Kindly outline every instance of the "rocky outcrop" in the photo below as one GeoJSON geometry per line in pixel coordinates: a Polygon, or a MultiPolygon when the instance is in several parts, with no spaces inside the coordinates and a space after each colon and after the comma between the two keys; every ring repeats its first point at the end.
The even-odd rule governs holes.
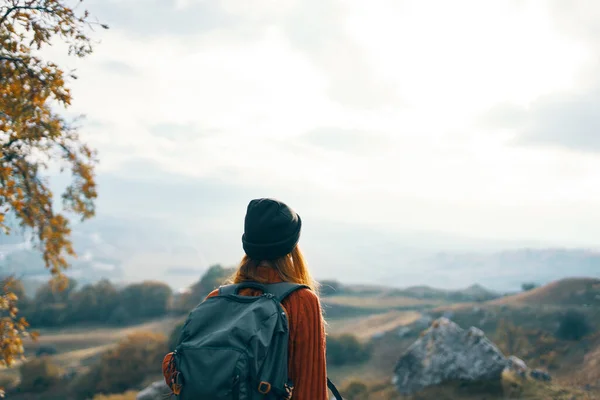
{"type": "Polygon", "coordinates": [[[506,370],[513,373],[518,376],[524,379],[528,376],[532,379],[539,381],[546,382],[550,382],[552,379],[551,375],[547,372],[539,369],[532,369],[528,368],[525,362],[519,358],[515,356],[509,356],[506,370]]]}
{"type": "Polygon", "coordinates": [[[528,370],[528,368],[525,362],[519,358],[515,356],[511,356],[508,358],[507,369],[508,370],[523,378],[525,378],[528,370]]]}
{"type": "Polygon", "coordinates": [[[536,369],[530,371],[530,377],[536,380],[541,381],[548,382],[552,380],[552,377],[546,372],[542,370],[536,369]]]}
{"type": "Polygon", "coordinates": [[[164,381],[164,380],[153,382],[153,383],[138,393],[136,400],[161,400],[168,399],[171,391],[164,381]]]}
{"type": "Polygon", "coordinates": [[[411,394],[427,387],[450,381],[469,381],[473,382],[495,380],[500,380],[503,370],[508,366],[508,360],[492,342],[486,338],[482,331],[473,327],[467,330],[462,329],[458,325],[446,318],[441,318],[434,321],[430,327],[423,334],[400,358],[395,368],[393,382],[402,394],[411,394]]]}

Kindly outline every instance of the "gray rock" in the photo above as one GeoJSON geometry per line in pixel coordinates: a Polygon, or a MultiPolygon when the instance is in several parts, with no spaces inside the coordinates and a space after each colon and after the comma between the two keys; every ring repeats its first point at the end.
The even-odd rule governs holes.
{"type": "Polygon", "coordinates": [[[399,327],[397,331],[397,335],[400,337],[404,337],[408,335],[411,331],[412,330],[408,327],[404,326],[400,327],[399,327]]]}
{"type": "Polygon", "coordinates": [[[400,358],[395,368],[394,376],[392,380],[402,394],[411,394],[429,386],[437,385],[444,382],[461,380],[473,382],[495,380],[500,380],[502,372],[509,362],[496,346],[486,338],[482,331],[473,327],[466,331],[453,322],[446,318],[439,318],[424,333],[400,358]]]}
{"type": "Polygon", "coordinates": [[[164,381],[164,380],[153,382],[153,383],[137,394],[136,400],[163,400],[168,398],[171,393],[170,389],[164,381]]]}
{"type": "Polygon", "coordinates": [[[433,318],[429,315],[424,314],[426,315],[423,315],[416,321],[412,324],[418,329],[425,329],[429,327],[433,321],[433,318]]]}
{"type": "Polygon", "coordinates": [[[552,378],[547,372],[537,369],[533,369],[535,370],[530,371],[530,377],[536,380],[541,381],[545,381],[547,382],[552,380],[552,378]]]}
{"type": "Polygon", "coordinates": [[[519,358],[513,355],[508,358],[507,367],[507,369],[515,373],[519,376],[525,379],[528,368],[525,362],[519,358]]]}
{"type": "Polygon", "coordinates": [[[63,374],[62,375],[62,379],[67,380],[72,380],[76,377],[78,372],[77,368],[73,367],[69,367],[65,369],[63,374]]]}
{"type": "Polygon", "coordinates": [[[371,335],[371,339],[378,339],[384,336],[385,334],[385,332],[381,331],[377,332],[375,332],[375,333],[371,335]]]}

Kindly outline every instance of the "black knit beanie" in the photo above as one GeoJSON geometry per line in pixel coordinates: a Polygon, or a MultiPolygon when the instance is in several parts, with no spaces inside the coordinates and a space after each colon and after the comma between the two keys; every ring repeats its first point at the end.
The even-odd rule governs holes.
{"type": "Polygon", "coordinates": [[[299,240],[301,231],[301,218],[297,213],[285,204],[277,200],[268,198],[252,199],[247,208],[247,212],[245,218],[244,233],[242,237],[243,248],[246,254],[251,258],[255,260],[271,260],[279,258],[291,252],[297,244],[299,240]]]}

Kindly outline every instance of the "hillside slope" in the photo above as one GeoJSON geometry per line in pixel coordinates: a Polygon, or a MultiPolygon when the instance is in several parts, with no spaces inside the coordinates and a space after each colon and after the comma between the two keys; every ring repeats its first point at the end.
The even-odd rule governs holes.
{"type": "Polygon", "coordinates": [[[504,305],[520,305],[522,304],[533,305],[588,306],[596,306],[600,305],[600,279],[592,278],[567,278],[552,282],[544,286],[514,295],[501,298],[490,301],[489,304],[504,305]]]}
{"type": "Polygon", "coordinates": [[[483,383],[479,385],[467,385],[459,383],[447,383],[437,386],[431,387],[413,395],[404,396],[398,393],[390,383],[386,382],[364,386],[357,384],[345,386],[342,394],[351,398],[367,400],[459,400],[504,400],[508,399],[521,400],[598,400],[598,393],[566,387],[553,383],[549,384],[528,379],[522,379],[511,372],[505,372],[502,377],[502,381],[498,384],[490,383],[483,383]],[[359,396],[350,397],[349,394],[358,394],[359,396]]]}
{"type": "Polygon", "coordinates": [[[484,301],[492,300],[500,297],[501,295],[477,284],[475,284],[463,289],[457,289],[453,290],[441,289],[423,285],[419,286],[414,286],[403,289],[394,289],[389,291],[384,294],[385,297],[390,297],[399,296],[410,297],[420,299],[424,299],[437,300],[449,302],[461,302],[484,301]]]}

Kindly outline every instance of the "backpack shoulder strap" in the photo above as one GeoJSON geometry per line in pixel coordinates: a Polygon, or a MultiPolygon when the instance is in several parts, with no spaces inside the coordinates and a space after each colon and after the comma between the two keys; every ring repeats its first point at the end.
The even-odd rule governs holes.
{"type": "Polygon", "coordinates": [[[237,284],[230,284],[226,285],[223,285],[219,287],[218,295],[232,295],[236,292],[237,286],[237,284]]]}
{"type": "Polygon", "coordinates": [[[306,285],[288,282],[281,282],[277,283],[265,285],[266,292],[273,294],[277,298],[280,303],[288,296],[295,291],[302,288],[306,288],[311,289],[306,285]]]}
{"type": "Polygon", "coordinates": [[[219,295],[237,295],[239,290],[246,288],[258,289],[265,292],[268,285],[264,285],[257,282],[243,282],[241,283],[235,284],[223,285],[219,287],[219,295]]]}
{"type": "Polygon", "coordinates": [[[327,376],[327,385],[329,389],[333,393],[336,400],[343,400],[343,398],[331,380],[327,376]]]}

